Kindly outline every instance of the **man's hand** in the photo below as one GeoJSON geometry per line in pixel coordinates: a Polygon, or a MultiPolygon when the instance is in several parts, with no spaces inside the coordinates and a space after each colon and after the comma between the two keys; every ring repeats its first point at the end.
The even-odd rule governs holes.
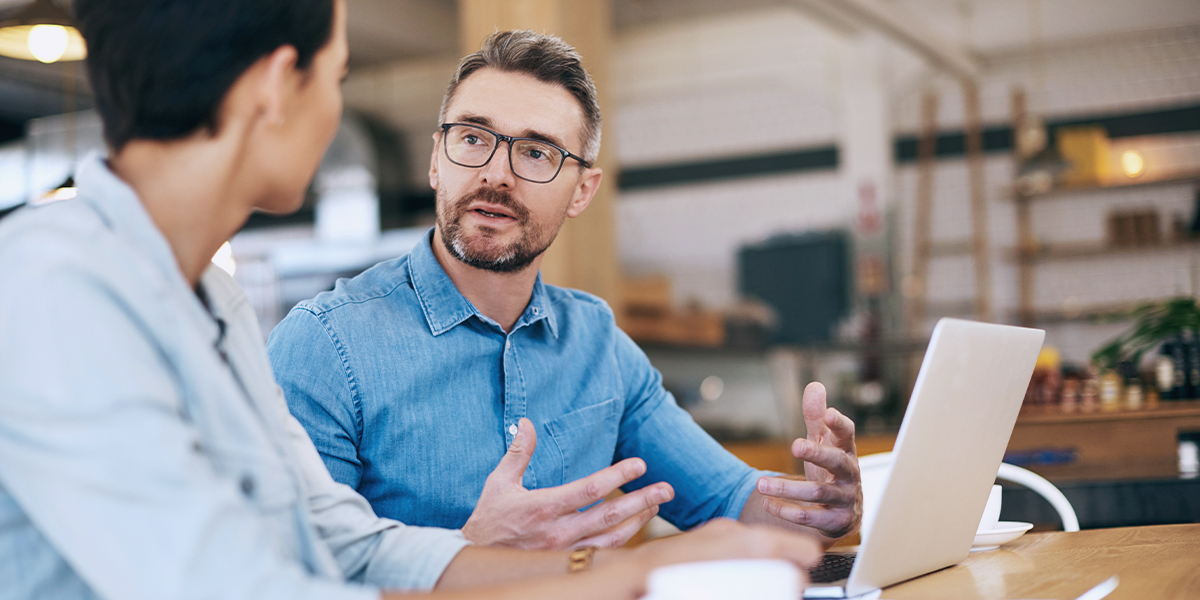
{"type": "Polygon", "coordinates": [[[796,439],[791,446],[792,455],[804,461],[805,477],[762,477],[757,483],[757,488],[746,504],[742,520],[763,522],[762,513],[816,532],[831,542],[856,530],[861,520],[862,510],[862,490],[854,440],[854,423],[835,409],[827,408],[825,388],[815,381],[806,387],[803,396],[803,413],[807,428],[807,437],[796,439]]]}
{"type": "Polygon", "coordinates": [[[644,474],[647,466],[641,459],[627,459],[574,482],[558,487],[535,490],[525,490],[521,481],[536,446],[536,433],[532,422],[523,418],[518,422],[518,434],[497,467],[488,477],[476,507],[463,529],[464,536],[476,544],[531,549],[564,549],[588,546],[615,547],[622,545],[658,512],[658,505],[671,500],[674,494],[673,488],[665,482],[657,483],[579,512],[580,508],[599,502],[612,491],[644,474]]]}

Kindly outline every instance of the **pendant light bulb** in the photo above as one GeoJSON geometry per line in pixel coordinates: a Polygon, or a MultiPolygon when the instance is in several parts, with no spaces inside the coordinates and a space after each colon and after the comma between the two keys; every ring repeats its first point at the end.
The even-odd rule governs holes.
{"type": "Polygon", "coordinates": [[[28,36],[28,44],[30,53],[39,61],[45,63],[53,63],[62,58],[67,49],[69,41],[69,34],[64,26],[43,24],[34,26],[30,30],[28,36]]]}

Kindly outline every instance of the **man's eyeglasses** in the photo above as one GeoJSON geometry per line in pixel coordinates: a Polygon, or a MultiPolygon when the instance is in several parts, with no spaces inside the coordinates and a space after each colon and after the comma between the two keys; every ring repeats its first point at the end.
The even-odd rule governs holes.
{"type": "Polygon", "coordinates": [[[590,163],[558,146],[543,140],[507,136],[479,126],[460,123],[448,123],[440,126],[443,132],[443,144],[447,158],[454,164],[469,168],[481,168],[491,160],[500,142],[507,142],[509,149],[508,156],[511,170],[516,177],[534,183],[547,183],[555,179],[567,157],[573,159],[590,168],[590,163]]]}

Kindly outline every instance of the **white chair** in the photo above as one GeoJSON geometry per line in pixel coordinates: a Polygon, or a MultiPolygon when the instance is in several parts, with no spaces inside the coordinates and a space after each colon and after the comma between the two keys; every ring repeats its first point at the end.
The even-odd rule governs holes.
{"type": "MultiPolygon", "coordinates": [[[[1002,462],[996,478],[1027,487],[1047,500],[1059,515],[1064,531],[1069,532],[1079,531],[1079,523],[1076,513],[1067,498],[1051,483],[1042,477],[1026,469],[1002,462]]],[[[878,503],[891,469],[892,460],[891,451],[860,457],[859,464],[862,475],[862,484],[864,500],[863,520],[860,529],[864,538],[869,530],[874,516],[872,508],[878,503]]]]}

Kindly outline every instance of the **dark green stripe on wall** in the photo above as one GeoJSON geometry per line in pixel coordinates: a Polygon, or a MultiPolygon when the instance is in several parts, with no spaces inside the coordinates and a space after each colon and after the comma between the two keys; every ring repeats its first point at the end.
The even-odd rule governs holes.
{"type": "Polygon", "coordinates": [[[838,148],[833,146],[772,153],[649,167],[624,168],[620,173],[619,188],[624,191],[636,189],[694,183],[774,174],[836,169],[838,165],[838,148]]]}
{"type": "MultiPolygon", "coordinates": [[[[837,169],[839,162],[838,147],[832,146],[796,149],[779,152],[646,167],[623,168],[617,185],[623,191],[778,174],[837,169]]],[[[1056,127],[1074,125],[1097,124],[1104,126],[1111,138],[1200,131],[1200,103],[1139,113],[1103,114],[1048,121],[1052,141],[1056,127]]],[[[1011,152],[1012,148],[1012,129],[1006,125],[983,129],[983,144],[985,153],[1011,152]]],[[[965,135],[961,130],[939,133],[936,144],[936,156],[942,159],[965,155],[965,135]]],[[[901,136],[894,141],[894,155],[896,163],[910,163],[916,160],[917,140],[916,136],[901,136]]]]}
{"type": "MultiPolygon", "coordinates": [[[[1105,128],[1110,138],[1114,138],[1200,131],[1200,105],[1185,106],[1140,113],[1124,114],[1104,114],[1046,121],[1052,143],[1056,128],[1064,126],[1085,125],[1100,125],[1105,128]]],[[[965,134],[961,131],[939,133],[936,145],[936,154],[939,158],[965,155],[965,134]]],[[[1012,131],[1009,126],[984,129],[984,152],[1006,152],[1012,150],[1012,131]]],[[[915,162],[917,155],[917,136],[905,136],[896,139],[894,151],[897,163],[915,162]]]]}

